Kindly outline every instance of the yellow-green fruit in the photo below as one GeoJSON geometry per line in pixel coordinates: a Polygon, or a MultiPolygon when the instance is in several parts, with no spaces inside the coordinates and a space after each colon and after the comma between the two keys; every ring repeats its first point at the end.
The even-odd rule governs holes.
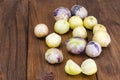
{"type": "Polygon", "coordinates": [[[106,27],[104,25],[100,24],[96,24],[93,28],[93,34],[98,31],[106,31],[107,33],[106,27]]]}
{"type": "Polygon", "coordinates": [[[102,47],[106,47],[110,44],[111,40],[110,35],[105,31],[99,31],[95,32],[95,34],[93,36],[92,40],[98,42],[101,46],[102,47]]]}
{"type": "Polygon", "coordinates": [[[73,37],[77,37],[86,38],[87,37],[87,33],[86,29],[82,26],[78,26],[80,27],[76,27],[73,31],[72,33],[73,37]]]}
{"type": "Polygon", "coordinates": [[[61,36],[55,33],[52,33],[50,34],[45,38],[47,46],[53,48],[58,47],[61,43],[61,36]]]}
{"type": "Polygon", "coordinates": [[[93,16],[89,16],[84,19],[84,24],[85,28],[92,30],[93,29],[93,25],[94,26],[98,23],[96,18],[93,16]]]}
{"type": "Polygon", "coordinates": [[[69,30],[69,22],[68,24],[67,20],[60,20],[56,21],[56,22],[54,26],[55,33],[56,32],[60,34],[64,34],[68,32],[69,30]]]}
{"type": "Polygon", "coordinates": [[[70,28],[73,29],[79,26],[83,26],[83,22],[81,18],[78,16],[72,16],[69,20],[70,28]]]}
{"type": "Polygon", "coordinates": [[[96,73],[97,71],[97,66],[94,60],[92,59],[85,59],[87,60],[83,61],[81,65],[82,73],[86,75],[92,75],[96,73]]]}
{"type": "Polygon", "coordinates": [[[70,59],[66,62],[65,68],[65,72],[70,75],[77,75],[81,73],[82,71],[80,67],[80,66],[70,59]]]}

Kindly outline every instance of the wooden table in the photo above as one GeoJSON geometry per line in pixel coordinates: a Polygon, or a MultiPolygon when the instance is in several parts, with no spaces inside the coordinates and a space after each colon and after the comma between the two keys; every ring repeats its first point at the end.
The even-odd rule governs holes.
{"type": "MultiPolygon", "coordinates": [[[[120,80],[120,27],[120,0],[0,0],[0,80],[54,80],[105,80],[120,80]],[[111,44],[106,48],[103,48],[103,50],[100,56],[96,58],[92,58],[96,61],[98,68],[98,72],[94,75],[90,76],[86,76],[82,74],[75,76],[70,76],[65,73],[64,68],[65,64],[68,59],[72,59],[73,60],[78,64],[80,65],[82,61],[88,58],[85,54],[76,56],[77,55],[70,55],[67,51],[65,47],[65,41],[71,37],[71,32],[70,30],[67,34],[61,35],[62,39],[62,43],[59,49],[63,51],[64,57],[64,62],[60,64],[52,65],[48,64],[45,60],[44,58],[44,54],[45,52],[48,48],[45,43],[45,39],[39,39],[35,37],[33,31],[35,26],[40,23],[45,23],[49,28],[49,33],[51,33],[54,31],[53,28],[55,21],[53,16],[53,12],[55,8],[62,6],[67,7],[70,9],[74,4],[78,4],[82,5],[88,9],[89,15],[93,15],[97,18],[99,23],[104,24],[107,28],[112,40],[111,44]],[[52,79],[45,78],[48,77],[52,79]]],[[[88,31],[88,39],[86,40],[90,41],[92,37],[92,31],[88,31]]]]}

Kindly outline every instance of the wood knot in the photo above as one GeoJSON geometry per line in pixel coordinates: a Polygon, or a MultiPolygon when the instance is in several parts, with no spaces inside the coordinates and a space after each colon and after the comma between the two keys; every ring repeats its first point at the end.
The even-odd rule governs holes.
{"type": "Polygon", "coordinates": [[[44,73],[43,78],[43,80],[54,80],[54,76],[53,72],[48,72],[50,73],[44,73]]]}

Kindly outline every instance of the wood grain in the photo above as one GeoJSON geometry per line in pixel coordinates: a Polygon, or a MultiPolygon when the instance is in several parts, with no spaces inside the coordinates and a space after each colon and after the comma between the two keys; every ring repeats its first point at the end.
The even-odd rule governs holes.
{"type": "MultiPolygon", "coordinates": [[[[28,51],[28,80],[35,80],[33,79],[40,80],[49,80],[51,79],[46,79],[48,75],[52,73],[54,80],[72,80],[74,79],[87,80],[88,77],[81,74],[80,76],[73,76],[75,77],[70,76],[65,73],[64,68],[66,62],[69,58],[74,60],[79,64],[87,57],[85,56],[81,57],[79,56],[75,56],[69,55],[65,48],[65,44],[64,44],[66,40],[70,38],[71,36],[70,32],[64,35],[62,35],[62,45],[58,48],[63,51],[65,58],[64,62],[62,64],[52,65],[48,64],[45,60],[44,58],[44,54],[45,52],[48,48],[45,43],[45,39],[37,39],[34,35],[33,31],[35,26],[40,23],[46,23],[44,24],[48,25],[50,31],[48,32],[51,33],[53,32],[53,28],[55,21],[53,17],[53,13],[54,9],[60,6],[64,6],[70,8],[72,8],[70,7],[78,2],[74,0],[68,1],[70,0],[65,0],[64,3],[61,1],[50,1],[46,0],[42,1],[37,0],[35,1],[31,1],[29,7],[30,5],[29,16],[29,37],[28,46],[29,44],[28,51]],[[49,4],[47,7],[46,5],[49,3],[49,4]]],[[[94,80],[96,79],[96,75],[94,75],[89,77],[90,80],[94,80]]]]}
{"type": "MultiPolygon", "coordinates": [[[[117,80],[120,78],[119,74],[120,72],[120,68],[118,67],[120,63],[119,62],[119,51],[120,49],[118,43],[120,41],[118,38],[119,35],[120,37],[120,34],[115,32],[117,32],[120,31],[119,25],[120,23],[119,19],[120,19],[119,15],[118,14],[119,10],[118,9],[119,5],[115,5],[115,3],[113,3],[118,1],[111,2],[100,0],[93,0],[89,1],[85,0],[74,0],[68,1],[70,0],[59,1],[53,0],[55,1],[41,0],[30,1],[29,20],[29,37],[28,46],[29,44],[28,53],[28,80],[34,80],[32,79],[39,80],[52,80],[50,79],[46,79],[46,77],[48,77],[52,75],[54,76],[54,80],[104,80],[104,78],[110,80],[117,80]],[[104,24],[107,28],[108,31],[111,36],[112,40],[112,43],[107,48],[103,48],[103,51],[100,57],[94,59],[96,62],[98,66],[98,73],[92,76],[86,76],[82,74],[81,74],[77,76],[70,76],[65,73],[64,68],[65,64],[68,59],[72,59],[80,65],[82,61],[88,58],[85,54],[79,56],[71,55],[66,51],[65,45],[65,41],[71,37],[71,31],[68,33],[64,35],[62,35],[62,43],[59,49],[62,50],[65,58],[63,63],[61,64],[51,65],[46,62],[44,58],[44,54],[45,52],[48,48],[45,43],[45,39],[39,39],[34,36],[33,31],[34,27],[38,24],[40,23],[44,23],[48,25],[50,31],[48,32],[51,33],[53,32],[53,28],[55,21],[53,15],[53,13],[54,9],[60,6],[68,7],[69,9],[75,4],[80,4],[84,6],[88,9],[89,15],[93,15],[98,18],[99,23],[104,24]],[[112,8],[111,6],[112,4],[112,8]],[[113,18],[114,16],[114,20],[113,18]]],[[[87,40],[90,41],[92,37],[92,32],[90,31],[88,31],[89,35],[88,33],[89,36],[87,40]]]]}
{"type": "Polygon", "coordinates": [[[26,61],[27,59],[27,37],[28,17],[28,4],[27,0],[0,0],[0,80],[25,80],[28,78],[26,77],[27,73],[26,67],[27,61],[26,61]]]}
{"type": "MultiPolygon", "coordinates": [[[[120,1],[118,0],[0,0],[0,80],[107,80],[119,80],[120,78],[120,66],[119,68],[120,62],[120,37],[119,39],[120,33],[120,1]],[[97,63],[98,71],[97,73],[91,76],[86,76],[82,74],[81,74],[77,76],[70,76],[65,73],[64,68],[65,64],[68,59],[70,59],[74,60],[77,64],[81,65],[82,61],[83,61],[89,57],[84,54],[86,53],[84,53],[80,55],[72,55],[66,50],[65,45],[65,41],[73,36],[71,35],[72,31],[71,29],[67,34],[61,35],[62,39],[62,44],[58,48],[63,51],[64,59],[63,63],[59,64],[52,65],[47,63],[44,58],[45,50],[49,49],[45,43],[45,38],[39,39],[35,37],[33,31],[35,26],[40,23],[45,23],[49,28],[49,34],[55,31],[53,29],[55,21],[55,20],[53,16],[53,12],[55,8],[62,6],[67,7],[70,9],[74,4],[79,4],[87,8],[89,15],[91,15],[95,16],[98,20],[98,22],[105,25],[109,34],[110,34],[112,41],[110,45],[106,48],[102,48],[102,53],[99,57],[95,58],[93,58],[96,62],[97,63]]],[[[93,36],[92,31],[88,31],[88,35],[89,37],[85,40],[90,41],[92,37],[93,36]]]]}

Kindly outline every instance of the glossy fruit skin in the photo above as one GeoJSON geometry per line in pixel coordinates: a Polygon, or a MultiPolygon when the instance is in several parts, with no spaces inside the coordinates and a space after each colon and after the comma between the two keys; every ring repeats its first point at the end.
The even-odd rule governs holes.
{"type": "Polygon", "coordinates": [[[67,42],[66,40],[66,47],[69,52],[73,54],[80,54],[84,51],[86,44],[86,43],[85,39],[78,37],[72,37],[74,38],[70,38],[67,42]]]}
{"type": "Polygon", "coordinates": [[[71,12],[72,16],[76,16],[74,15],[78,16],[83,19],[84,18],[88,15],[88,12],[86,8],[80,5],[75,5],[71,8],[71,12]]]}
{"type": "Polygon", "coordinates": [[[96,24],[93,28],[93,34],[95,34],[95,32],[102,31],[106,31],[107,33],[107,30],[105,26],[101,24],[96,24]]]}
{"type": "Polygon", "coordinates": [[[105,31],[99,31],[95,32],[95,34],[93,36],[92,40],[98,42],[101,46],[102,47],[106,47],[110,44],[111,40],[111,38],[109,34],[105,31]]]}
{"type": "Polygon", "coordinates": [[[97,19],[93,16],[89,16],[85,18],[83,22],[85,27],[86,28],[92,30],[94,26],[98,23],[97,19]]]}
{"type": "Polygon", "coordinates": [[[99,43],[94,41],[92,41],[88,42],[88,43],[85,50],[86,55],[88,55],[90,57],[97,57],[101,54],[102,50],[102,49],[99,43]]]}
{"type": "Polygon", "coordinates": [[[82,71],[79,65],[72,60],[70,58],[66,63],[65,68],[65,72],[70,75],[77,75],[81,73],[82,71]]]}
{"type": "Polygon", "coordinates": [[[80,27],[76,27],[75,30],[74,28],[72,33],[73,37],[75,37],[87,38],[87,33],[86,29],[82,26],[78,26],[80,27]]]}
{"type": "Polygon", "coordinates": [[[62,40],[60,35],[59,35],[55,33],[53,33],[49,34],[48,36],[46,36],[45,40],[48,47],[52,48],[59,47],[61,43],[61,39],[62,40]]]}
{"type": "Polygon", "coordinates": [[[71,13],[69,9],[64,7],[59,7],[55,9],[54,12],[54,16],[55,20],[68,20],[69,17],[71,17],[71,13]]]}
{"type": "Polygon", "coordinates": [[[83,26],[83,22],[81,18],[78,16],[72,16],[69,20],[69,24],[71,29],[73,29],[79,26],[83,26]]]}
{"type": "Polygon", "coordinates": [[[56,21],[56,22],[54,26],[54,31],[59,34],[64,34],[68,32],[70,28],[69,25],[69,23],[65,20],[60,20],[56,21]]]}
{"type": "Polygon", "coordinates": [[[92,75],[96,73],[97,71],[97,66],[94,60],[89,58],[89,59],[84,60],[81,65],[82,73],[86,75],[92,75]]]}
{"type": "Polygon", "coordinates": [[[37,24],[34,29],[34,33],[36,37],[40,38],[45,37],[48,33],[48,29],[47,25],[46,25],[42,23],[43,24],[37,24]]]}
{"type": "Polygon", "coordinates": [[[51,48],[49,49],[45,52],[45,59],[48,63],[52,64],[61,63],[62,62],[64,57],[63,56],[62,50],[61,52],[59,49],[55,48],[51,48]]]}

